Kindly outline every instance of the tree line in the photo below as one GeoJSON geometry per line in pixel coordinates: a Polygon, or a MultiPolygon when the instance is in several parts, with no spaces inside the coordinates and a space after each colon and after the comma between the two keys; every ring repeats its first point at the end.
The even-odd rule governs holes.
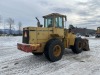
{"type": "MultiPolygon", "coordinates": [[[[15,27],[15,21],[12,17],[11,19],[10,17],[4,20],[3,19],[3,18],[0,14],[0,26],[3,26],[4,30],[4,34],[5,32],[5,27],[9,27],[6,29],[9,29],[9,35],[12,35],[12,30],[15,30],[14,25],[15,27]]],[[[22,34],[21,30],[22,28],[22,22],[20,20],[17,25],[18,33],[18,34],[22,34]]]]}

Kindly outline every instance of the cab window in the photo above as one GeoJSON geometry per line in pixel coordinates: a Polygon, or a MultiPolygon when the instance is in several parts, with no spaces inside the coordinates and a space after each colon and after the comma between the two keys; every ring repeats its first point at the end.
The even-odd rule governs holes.
{"type": "Polygon", "coordinates": [[[56,23],[55,21],[56,27],[63,28],[63,24],[62,21],[63,23],[63,18],[61,17],[56,17],[56,23]]]}
{"type": "Polygon", "coordinates": [[[45,21],[45,27],[53,27],[53,18],[46,18],[45,21]]]}

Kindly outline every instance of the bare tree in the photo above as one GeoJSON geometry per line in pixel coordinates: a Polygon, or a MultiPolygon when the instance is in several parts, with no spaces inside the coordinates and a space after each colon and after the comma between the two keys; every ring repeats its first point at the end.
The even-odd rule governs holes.
{"type": "Polygon", "coordinates": [[[18,24],[19,32],[20,35],[21,33],[22,23],[20,21],[18,24]]]}
{"type": "Polygon", "coordinates": [[[8,17],[7,22],[9,26],[9,30],[10,28],[9,33],[10,34],[12,34],[11,30],[14,24],[14,19],[10,18],[9,19],[8,17]]]}

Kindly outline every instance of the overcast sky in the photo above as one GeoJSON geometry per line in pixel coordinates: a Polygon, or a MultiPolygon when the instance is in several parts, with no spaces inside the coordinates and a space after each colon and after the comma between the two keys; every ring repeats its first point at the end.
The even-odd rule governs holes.
{"type": "Polygon", "coordinates": [[[50,13],[59,13],[67,15],[68,19],[67,25],[72,24],[75,26],[80,27],[85,27],[91,29],[96,29],[99,25],[100,27],[100,0],[0,0],[0,14],[3,18],[4,19],[8,18],[10,17],[14,19],[16,24],[17,24],[17,22],[21,21],[23,24],[23,26],[36,26],[36,22],[35,17],[38,17],[40,20],[43,25],[43,21],[42,16],[50,13]]]}

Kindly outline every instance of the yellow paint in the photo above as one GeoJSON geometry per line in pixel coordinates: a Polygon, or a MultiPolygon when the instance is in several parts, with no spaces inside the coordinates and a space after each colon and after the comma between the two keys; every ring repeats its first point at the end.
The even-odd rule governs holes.
{"type": "Polygon", "coordinates": [[[64,31],[64,29],[58,28],[48,28],[34,27],[27,27],[29,28],[25,28],[25,30],[28,29],[29,31],[29,44],[31,44],[31,46],[35,46],[39,44],[41,44],[41,46],[40,50],[37,50],[37,52],[43,52],[44,51],[44,47],[46,43],[48,40],[56,37],[62,41],[63,40],[65,48],[67,48],[71,45],[74,45],[75,40],[76,36],[74,34],[70,33],[67,32],[69,31],[64,31]]]}
{"type": "Polygon", "coordinates": [[[71,44],[73,47],[75,40],[76,36],[74,34],[70,33],[68,33],[66,37],[67,39],[67,46],[68,48],[71,44]]]}

